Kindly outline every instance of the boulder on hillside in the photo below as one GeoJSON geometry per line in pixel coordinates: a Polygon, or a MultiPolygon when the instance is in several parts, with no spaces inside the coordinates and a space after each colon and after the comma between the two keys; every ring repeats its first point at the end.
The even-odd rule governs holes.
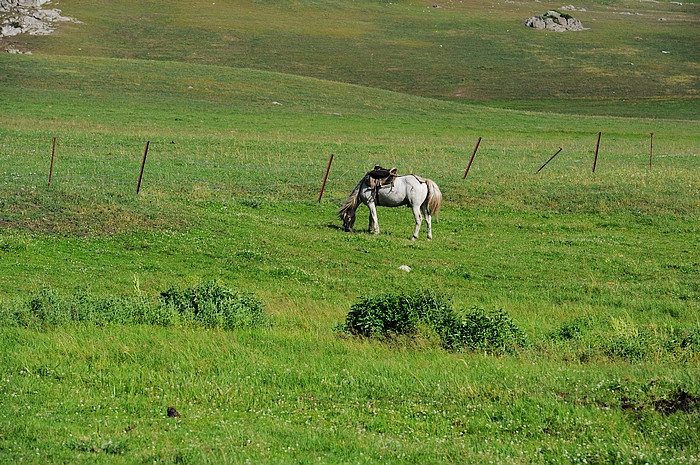
{"type": "Polygon", "coordinates": [[[54,9],[43,9],[42,6],[50,0],[0,0],[0,38],[18,35],[24,33],[32,35],[44,35],[51,34],[55,29],[54,23],[63,21],[80,22],[73,18],[65,17],[60,14],[60,10],[54,9]]]}
{"type": "Polygon", "coordinates": [[[549,10],[544,14],[531,17],[525,21],[526,26],[538,29],[544,29],[557,32],[576,31],[586,30],[585,29],[580,21],[565,13],[561,13],[555,10],[549,10]]]}

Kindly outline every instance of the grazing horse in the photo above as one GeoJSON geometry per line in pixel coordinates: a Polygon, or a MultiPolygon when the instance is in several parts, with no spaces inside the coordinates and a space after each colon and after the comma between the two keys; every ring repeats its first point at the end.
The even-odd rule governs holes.
{"type": "MultiPolygon", "coordinates": [[[[432,217],[437,215],[442,203],[442,193],[434,181],[414,175],[399,176],[392,170],[390,175],[378,181],[373,175],[374,172],[369,172],[357,185],[339,210],[338,215],[343,221],[345,231],[351,231],[354,225],[356,217],[355,212],[362,202],[370,209],[369,226],[369,232],[379,233],[376,206],[394,207],[406,205],[412,209],[415,220],[415,226],[412,240],[417,240],[423,217],[427,223],[427,239],[432,240],[432,217]]],[[[386,169],[382,171],[389,173],[386,169]]]]}

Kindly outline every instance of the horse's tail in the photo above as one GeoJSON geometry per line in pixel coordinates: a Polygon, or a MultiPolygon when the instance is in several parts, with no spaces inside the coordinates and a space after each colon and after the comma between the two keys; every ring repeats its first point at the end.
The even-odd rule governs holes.
{"type": "Polygon", "coordinates": [[[364,179],[364,177],[357,185],[353,190],[347,199],[338,211],[338,215],[341,219],[345,220],[349,212],[354,212],[358,207],[360,203],[360,199],[359,195],[361,186],[364,179]]]}
{"type": "Polygon", "coordinates": [[[428,195],[426,199],[427,205],[427,210],[430,215],[436,218],[441,207],[443,198],[440,190],[436,183],[430,179],[426,179],[428,190],[428,195]]]}

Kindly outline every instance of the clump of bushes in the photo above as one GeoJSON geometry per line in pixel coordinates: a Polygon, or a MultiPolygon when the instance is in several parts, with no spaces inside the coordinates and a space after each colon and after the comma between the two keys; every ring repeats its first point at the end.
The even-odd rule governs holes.
{"type": "Polygon", "coordinates": [[[227,329],[242,327],[253,327],[261,325],[266,319],[262,302],[253,295],[248,293],[241,293],[227,288],[215,281],[188,288],[172,287],[160,295],[165,305],[174,310],[184,320],[198,323],[205,327],[219,327],[227,329]]]}
{"type": "Polygon", "coordinates": [[[128,325],[157,325],[162,326],[185,325],[227,329],[258,326],[267,321],[262,303],[253,295],[231,290],[218,282],[214,281],[186,288],[173,286],[155,299],[140,294],[133,296],[118,297],[112,296],[96,296],[83,291],[72,295],[64,295],[49,287],[37,291],[26,300],[0,304],[0,326],[49,327],[72,324],[89,324],[99,326],[115,324],[128,325]]]}
{"type": "Polygon", "coordinates": [[[442,346],[449,350],[482,350],[490,352],[510,352],[528,344],[527,337],[503,310],[489,312],[477,307],[465,312],[456,312],[447,299],[431,291],[419,291],[410,293],[388,293],[361,297],[359,301],[352,305],[345,322],[341,327],[344,332],[358,336],[385,339],[400,335],[417,336],[424,328],[438,336],[442,346]]]}
{"type": "Polygon", "coordinates": [[[465,313],[460,319],[452,336],[452,347],[467,347],[473,350],[496,350],[509,352],[519,347],[527,346],[529,342],[525,333],[517,326],[506,312],[502,310],[488,311],[475,307],[465,313]]]}
{"type": "Polygon", "coordinates": [[[164,309],[154,304],[144,296],[118,297],[110,296],[106,297],[96,296],[82,291],[72,295],[62,295],[53,288],[47,287],[32,294],[27,300],[0,306],[0,324],[7,326],[13,325],[26,327],[39,326],[57,326],[69,324],[84,323],[93,324],[98,326],[112,324],[156,324],[165,325],[171,323],[171,318],[164,309]]]}

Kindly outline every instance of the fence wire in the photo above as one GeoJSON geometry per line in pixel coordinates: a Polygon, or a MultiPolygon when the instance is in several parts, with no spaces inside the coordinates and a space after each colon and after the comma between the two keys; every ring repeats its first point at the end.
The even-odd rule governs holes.
{"type": "MultiPolygon", "coordinates": [[[[303,143],[252,141],[207,144],[203,147],[191,141],[183,144],[171,142],[150,142],[140,190],[157,192],[161,195],[186,195],[222,201],[243,197],[272,199],[285,202],[306,202],[317,199],[332,149],[318,145],[303,143]],[[283,154],[294,152],[293,160],[283,154]]],[[[59,137],[56,149],[51,184],[62,188],[117,193],[135,193],[146,142],[116,141],[112,143],[86,143],[69,139],[63,142],[59,137]]],[[[362,176],[377,161],[400,164],[402,173],[414,172],[441,182],[460,182],[472,148],[459,145],[451,147],[412,147],[383,154],[370,150],[348,149],[332,163],[324,195],[325,199],[342,200],[351,191],[362,176]],[[353,150],[365,153],[349,153],[353,150]]],[[[33,143],[0,139],[0,188],[7,190],[31,189],[47,183],[51,153],[51,140],[33,143]]],[[[555,150],[552,146],[527,150],[519,147],[488,147],[488,142],[481,147],[469,176],[487,172],[493,175],[533,175],[555,150]]],[[[640,168],[649,163],[649,147],[642,140],[627,144],[612,157],[603,147],[598,165],[599,171],[607,167],[634,164],[640,168]]],[[[545,169],[579,170],[593,160],[593,147],[589,140],[569,147],[545,169]]],[[[682,148],[678,151],[656,152],[657,163],[676,158],[685,166],[698,160],[697,148],[682,148]]]]}

